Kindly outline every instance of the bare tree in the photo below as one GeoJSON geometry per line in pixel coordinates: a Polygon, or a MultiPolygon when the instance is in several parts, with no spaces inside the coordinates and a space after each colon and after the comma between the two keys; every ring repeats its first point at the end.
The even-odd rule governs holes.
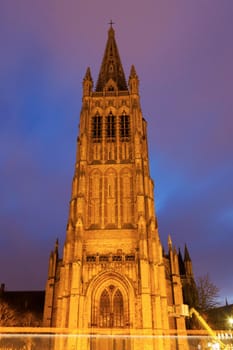
{"type": "Polygon", "coordinates": [[[218,304],[217,298],[219,297],[219,288],[212,282],[211,281],[208,273],[205,275],[201,276],[197,278],[197,284],[198,298],[199,302],[198,305],[200,309],[204,311],[213,308],[217,306],[218,304]]]}
{"type": "Polygon", "coordinates": [[[1,300],[0,301],[0,326],[15,326],[17,322],[17,316],[16,311],[11,308],[5,301],[1,300]]]}
{"type": "Polygon", "coordinates": [[[42,322],[40,315],[37,315],[36,313],[29,311],[27,311],[21,314],[21,318],[19,324],[19,326],[26,326],[33,327],[37,326],[37,327],[41,325],[41,320],[42,322]]]}

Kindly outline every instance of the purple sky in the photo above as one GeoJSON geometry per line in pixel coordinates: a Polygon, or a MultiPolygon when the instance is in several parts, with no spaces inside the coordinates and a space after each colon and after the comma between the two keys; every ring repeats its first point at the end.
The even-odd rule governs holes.
{"type": "Polygon", "coordinates": [[[131,64],[135,65],[140,81],[141,102],[143,114],[148,123],[151,175],[155,182],[155,199],[161,240],[167,250],[167,235],[171,234],[174,244],[183,250],[184,244],[188,245],[196,277],[209,273],[211,279],[220,289],[221,301],[233,302],[233,96],[233,0],[227,0],[170,0],[120,1],[104,0],[61,0],[0,0],[0,40],[1,44],[0,65],[0,177],[1,181],[0,200],[0,282],[5,283],[8,290],[33,289],[43,289],[46,283],[49,255],[57,236],[63,246],[75,159],[77,129],[81,104],[81,85],[87,66],[91,66],[92,76],[96,82],[107,38],[108,22],[113,19],[119,51],[127,79],[131,64]]]}

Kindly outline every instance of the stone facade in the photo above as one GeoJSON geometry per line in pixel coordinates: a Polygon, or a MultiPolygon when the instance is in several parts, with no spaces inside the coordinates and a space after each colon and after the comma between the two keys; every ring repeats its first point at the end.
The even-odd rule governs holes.
{"type": "MultiPolygon", "coordinates": [[[[154,184],[150,176],[147,137],[147,123],[143,117],[140,105],[139,82],[135,68],[132,65],[127,85],[116,43],[114,29],[110,27],[106,46],[95,91],[89,67],[83,81],[83,95],[77,146],[77,154],[73,182],[66,236],[62,259],[58,255],[58,243],[50,256],[44,313],[44,326],[63,327],[94,334],[118,334],[157,334],[161,335],[169,333],[171,329],[185,332],[185,320],[182,287],[178,257],[169,237],[169,253],[164,255],[159,236],[154,204],[154,184]]],[[[174,341],[160,338],[150,339],[142,346],[139,340],[122,339],[110,346],[111,338],[101,341],[94,338],[87,343],[72,345],[72,349],[141,349],[186,349],[186,344],[183,339],[174,341]]]]}

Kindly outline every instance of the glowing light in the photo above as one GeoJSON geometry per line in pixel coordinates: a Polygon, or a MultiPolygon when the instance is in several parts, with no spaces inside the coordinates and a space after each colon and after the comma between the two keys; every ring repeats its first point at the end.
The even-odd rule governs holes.
{"type": "Polygon", "coordinates": [[[229,319],[229,323],[232,328],[233,326],[233,317],[230,317],[229,319]]]}

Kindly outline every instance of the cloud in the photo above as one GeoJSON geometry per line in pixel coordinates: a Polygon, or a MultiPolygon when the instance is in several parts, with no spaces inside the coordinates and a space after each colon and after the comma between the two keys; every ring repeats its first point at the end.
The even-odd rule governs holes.
{"type": "Polygon", "coordinates": [[[232,3],[215,1],[198,3],[183,1],[178,5],[168,4],[164,1],[141,3],[120,1],[116,3],[105,0],[91,4],[92,8],[90,13],[90,1],[78,2],[40,1],[32,4],[31,0],[23,0],[12,5],[8,2],[3,2],[0,25],[0,39],[4,46],[0,60],[0,82],[1,86],[0,109],[1,114],[0,127],[0,171],[2,186],[0,201],[1,248],[1,266],[9,266],[3,277],[12,288],[26,288],[43,287],[47,271],[47,256],[57,236],[64,240],[71,185],[74,168],[78,119],[81,106],[81,86],[86,67],[90,65],[95,81],[98,73],[106,41],[110,10],[114,9],[115,30],[123,65],[127,77],[131,63],[135,64],[140,81],[142,112],[148,123],[151,174],[155,182],[155,197],[161,238],[165,245],[169,232],[177,246],[188,244],[196,273],[203,271],[210,272],[214,279],[230,295],[229,273],[226,266],[232,266],[232,224],[231,215],[233,194],[232,143],[233,78],[232,63],[233,59],[232,36],[232,3]],[[37,279],[31,266],[35,266],[40,275],[37,279]],[[27,268],[28,263],[32,258],[33,263],[27,268]],[[122,18],[122,6],[125,12],[122,18]]]}

